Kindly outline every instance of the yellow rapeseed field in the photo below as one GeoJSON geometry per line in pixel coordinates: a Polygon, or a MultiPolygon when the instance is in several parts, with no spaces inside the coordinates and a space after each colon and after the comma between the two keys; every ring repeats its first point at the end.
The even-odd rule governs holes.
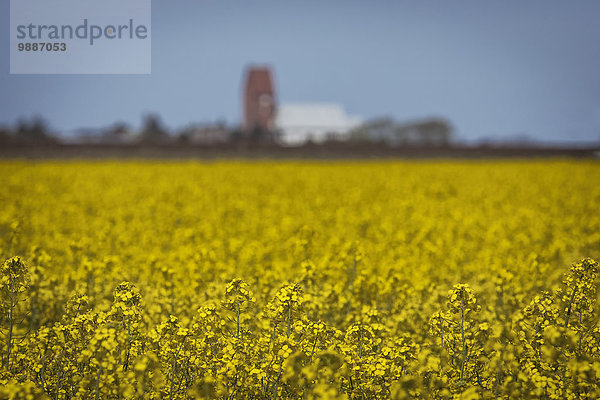
{"type": "Polygon", "coordinates": [[[120,161],[0,162],[0,248],[2,253],[0,287],[0,399],[451,399],[503,398],[590,399],[600,398],[600,305],[598,292],[600,245],[600,163],[592,161],[546,160],[538,161],[377,161],[349,162],[240,161],[200,162],[120,161]]]}

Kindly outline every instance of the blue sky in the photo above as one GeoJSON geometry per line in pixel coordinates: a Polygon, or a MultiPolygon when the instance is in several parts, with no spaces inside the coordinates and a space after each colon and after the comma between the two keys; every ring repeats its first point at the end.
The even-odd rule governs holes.
{"type": "Polygon", "coordinates": [[[546,141],[600,141],[600,2],[591,0],[565,1],[353,1],[218,1],[154,0],[152,7],[152,74],[148,76],[114,75],[9,75],[9,1],[0,1],[0,53],[0,125],[12,124],[20,117],[43,116],[55,131],[68,134],[77,128],[96,128],[122,121],[137,127],[143,114],[156,111],[167,126],[175,130],[192,122],[208,122],[220,119],[237,125],[241,114],[240,94],[244,67],[250,63],[270,64],[274,69],[279,102],[338,102],[350,113],[366,119],[388,115],[400,121],[431,116],[448,117],[460,138],[507,137],[524,134],[546,141]]]}

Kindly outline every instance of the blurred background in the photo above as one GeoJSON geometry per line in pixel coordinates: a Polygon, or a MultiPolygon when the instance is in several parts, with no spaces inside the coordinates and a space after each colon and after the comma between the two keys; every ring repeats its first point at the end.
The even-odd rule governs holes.
{"type": "MultiPolygon", "coordinates": [[[[143,143],[177,146],[220,146],[243,143],[281,147],[342,143],[390,147],[451,147],[486,146],[596,148],[600,142],[600,2],[591,0],[546,2],[537,0],[492,2],[470,1],[298,1],[154,1],[152,5],[152,73],[148,75],[9,75],[9,35],[0,36],[0,141],[2,145],[44,143],[71,145],[129,145],[143,143]]],[[[0,2],[0,31],[9,31],[9,1],[0,2]]]]}

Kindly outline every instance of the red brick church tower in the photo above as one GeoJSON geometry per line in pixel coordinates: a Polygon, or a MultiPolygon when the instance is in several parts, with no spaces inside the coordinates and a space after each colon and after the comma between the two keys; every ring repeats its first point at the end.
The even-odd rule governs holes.
{"type": "Polygon", "coordinates": [[[266,67],[248,67],[246,74],[244,93],[244,130],[247,134],[258,132],[265,133],[274,131],[275,107],[275,93],[272,75],[270,68],[266,67]]]}

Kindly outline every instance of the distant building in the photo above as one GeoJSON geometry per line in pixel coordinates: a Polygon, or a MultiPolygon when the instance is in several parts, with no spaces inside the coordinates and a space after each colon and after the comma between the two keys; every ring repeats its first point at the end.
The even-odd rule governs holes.
{"type": "Polygon", "coordinates": [[[134,131],[130,127],[123,123],[117,123],[102,133],[102,135],[100,139],[102,143],[111,144],[128,144],[133,143],[139,140],[139,135],[134,131]]]}
{"type": "Polygon", "coordinates": [[[65,140],[66,142],[76,144],[91,144],[122,145],[135,143],[139,141],[139,134],[123,123],[118,123],[108,128],[83,128],[76,130],[74,135],[65,140]]]}
{"type": "Polygon", "coordinates": [[[229,139],[229,132],[224,124],[220,123],[215,124],[197,125],[188,128],[180,134],[181,138],[189,143],[199,145],[213,145],[226,143],[229,139]]]}
{"type": "Polygon", "coordinates": [[[256,133],[260,134],[274,131],[275,109],[276,105],[275,100],[275,92],[272,74],[270,68],[266,67],[249,67],[246,74],[244,93],[244,132],[248,135],[256,133]]]}
{"type": "Polygon", "coordinates": [[[279,107],[276,118],[276,126],[279,133],[279,138],[282,143],[292,145],[297,145],[308,141],[317,142],[322,142],[328,140],[344,140],[350,131],[360,125],[361,121],[359,117],[348,116],[344,110],[340,105],[333,103],[296,103],[294,104],[284,104],[279,107]]]}

